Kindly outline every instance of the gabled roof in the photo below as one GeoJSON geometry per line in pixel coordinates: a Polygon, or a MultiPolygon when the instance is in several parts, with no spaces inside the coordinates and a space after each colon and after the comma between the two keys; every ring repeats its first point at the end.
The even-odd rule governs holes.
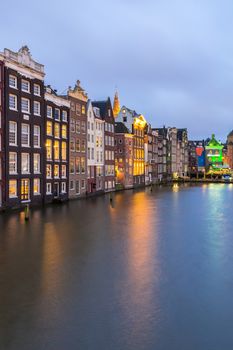
{"type": "Polygon", "coordinates": [[[115,133],[125,133],[129,134],[130,132],[128,128],[126,127],[124,123],[120,122],[115,122],[115,133]]]}

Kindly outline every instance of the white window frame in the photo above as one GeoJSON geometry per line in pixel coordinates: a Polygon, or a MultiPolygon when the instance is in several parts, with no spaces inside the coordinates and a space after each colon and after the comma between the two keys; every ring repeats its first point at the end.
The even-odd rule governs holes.
{"type": "Polygon", "coordinates": [[[17,108],[17,96],[13,94],[9,94],[9,109],[15,111],[19,110],[17,108]],[[11,101],[10,103],[12,96],[14,99],[14,107],[11,106],[11,101]]]}
{"type": "Polygon", "coordinates": [[[8,192],[9,194],[9,198],[17,198],[18,197],[17,192],[17,180],[15,179],[10,179],[9,182],[8,192]],[[10,183],[13,182],[15,183],[15,195],[10,195],[10,183]]]}
{"type": "Polygon", "coordinates": [[[16,89],[17,89],[17,77],[13,75],[9,75],[9,87],[16,89]],[[16,84],[11,85],[10,81],[12,80],[10,79],[13,79],[15,83],[16,84]]]}
{"type": "Polygon", "coordinates": [[[26,124],[22,123],[24,124],[21,124],[21,146],[24,147],[29,147],[30,145],[30,125],[25,123],[26,124]],[[28,140],[27,144],[25,143],[24,145],[22,138],[23,140],[23,135],[27,135],[27,140],[28,140]],[[28,129],[28,133],[26,134],[27,133],[23,133],[23,126],[26,126],[28,129]]]}
{"type": "Polygon", "coordinates": [[[28,153],[21,153],[21,174],[30,174],[30,154],[28,153]],[[25,157],[24,161],[25,159],[27,162],[27,170],[23,170],[23,161],[24,155],[25,157]]]}
{"type": "Polygon", "coordinates": [[[36,96],[41,96],[40,87],[40,85],[38,84],[34,84],[33,87],[33,94],[36,96]],[[37,87],[39,92],[37,94],[36,89],[37,87]]]}
{"type": "Polygon", "coordinates": [[[61,193],[66,193],[66,182],[62,182],[61,185],[61,193]]]}
{"type": "Polygon", "coordinates": [[[40,126],[38,125],[34,125],[33,132],[33,144],[34,148],[40,148],[40,126]],[[39,137],[38,138],[38,145],[35,144],[35,136],[39,137]],[[39,133],[37,134],[36,135],[35,130],[39,130],[39,133]]]}
{"type": "Polygon", "coordinates": [[[48,182],[46,184],[46,193],[47,195],[51,195],[52,193],[52,183],[48,182]]]}
{"type": "Polygon", "coordinates": [[[9,174],[17,174],[17,153],[15,152],[9,152],[9,174]],[[12,167],[10,166],[11,160],[11,155],[15,156],[14,157],[14,160],[11,162],[14,162],[15,166],[14,165],[15,170],[13,172],[10,168],[12,167]]]}
{"type": "Polygon", "coordinates": [[[21,91],[28,93],[30,93],[30,82],[28,80],[24,79],[22,79],[21,82],[21,91]],[[28,88],[26,89],[23,88],[23,84],[26,84],[28,88]]]}
{"type": "Polygon", "coordinates": [[[62,110],[62,120],[63,122],[67,122],[68,121],[67,112],[68,111],[62,110]]]}
{"type": "Polygon", "coordinates": [[[21,98],[21,112],[23,113],[30,114],[30,100],[28,98],[22,97],[21,98]],[[23,105],[23,101],[26,102],[27,100],[27,107],[29,108],[25,109],[24,109],[23,105]]]}
{"type": "Polygon", "coordinates": [[[51,106],[47,106],[46,110],[46,114],[47,118],[48,118],[52,119],[53,115],[52,111],[52,107],[51,106]],[[49,115],[48,112],[48,111],[50,111],[49,115]]]}
{"type": "Polygon", "coordinates": [[[41,160],[40,153],[34,153],[33,156],[33,170],[34,174],[40,174],[41,172],[41,168],[40,164],[41,160]],[[37,166],[38,170],[35,169],[35,161],[37,161],[37,166]]]}
{"type": "Polygon", "coordinates": [[[33,181],[33,195],[36,196],[41,195],[41,183],[40,178],[34,178],[33,181]],[[38,180],[38,186],[39,192],[35,192],[34,188],[36,180],[37,182],[38,180]]]}
{"type": "Polygon", "coordinates": [[[9,121],[9,143],[10,146],[17,146],[17,122],[11,121],[9,121]],[[13,135],[14,133],[14,137],[15,141],[13,142],[10,141],[11,140],[11,136],[10,134],[12,134],[13,135]],[[11,131],[11,125],[13,126],[14,124],[15,130],[13,131],[11,131]]]}
{"type": "Polygon", "coordinates": [[[41,114],[41,110],[40,106],[41,108],[41,103],[38,101],[34,101],[33,104],[33,114],[37,116],[40,116],[41,114]],[[36,107],[35,109],[36,104],[38,106],[38,110],[36,113],[36,107]]]}

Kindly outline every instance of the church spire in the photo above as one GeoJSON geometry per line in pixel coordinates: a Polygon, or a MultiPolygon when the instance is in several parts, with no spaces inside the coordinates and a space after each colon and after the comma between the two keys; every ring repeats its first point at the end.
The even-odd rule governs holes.
{"type": "Polygon", "coordinates": [[[114,98],[113,111],[114,117],[116,118],[120,111],[120,105],[118,93],[116,90],[114,98]]]}

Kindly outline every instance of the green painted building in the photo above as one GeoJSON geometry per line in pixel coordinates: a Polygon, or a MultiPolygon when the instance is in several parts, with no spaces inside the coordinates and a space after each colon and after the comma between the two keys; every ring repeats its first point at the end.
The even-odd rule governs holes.
{"type": "Polygon", "coordinates": [[[205,147],[206,153],[206,164],[207,164],[210,171],[213,170],[219,170],[223,168],[223,148],[224,146],[220,142],[215,139],[215,135],[213,133],[211,139],[205,147]]]}

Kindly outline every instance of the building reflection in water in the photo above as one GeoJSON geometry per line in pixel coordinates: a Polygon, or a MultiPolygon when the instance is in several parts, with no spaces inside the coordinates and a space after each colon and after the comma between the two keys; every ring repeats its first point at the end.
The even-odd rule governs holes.
{"type": "MultiPolygon", "coordinates": [[[[124,196],[116,196],[115,206],[116,210],[111,214],[115,225],[117,225],[117,218],[120,215],[115,213],[122,210],[126,212],[124,221],[126,232],[122,233],[127,235],[126,239],[127,243],[125,254],[125,288],[121,290],[119,303],[122,307],[122,311],[126,320],[131,324],[131,329],[133,336],[142,338],[147,333],[154,330],[150,329],[152,323],[154,324],[161,319],[159,300],[160,296],[159,289],[159,281],[161,272],[160,263],[158,255],[158,231],[157,233],[158,211],[157,202],[153,194],[142,191],[134,194],[130,199],[130,203],[124,203],[124,196]],[[150,310],[153,303],[154,309],[150,310]],[[153,318],[157,315],[157,321],[153,318]],[[134,309],[134,313],[130,312],[134,309]]],[[[145,345],[147,340],[145,339],[145,345]]]]}

